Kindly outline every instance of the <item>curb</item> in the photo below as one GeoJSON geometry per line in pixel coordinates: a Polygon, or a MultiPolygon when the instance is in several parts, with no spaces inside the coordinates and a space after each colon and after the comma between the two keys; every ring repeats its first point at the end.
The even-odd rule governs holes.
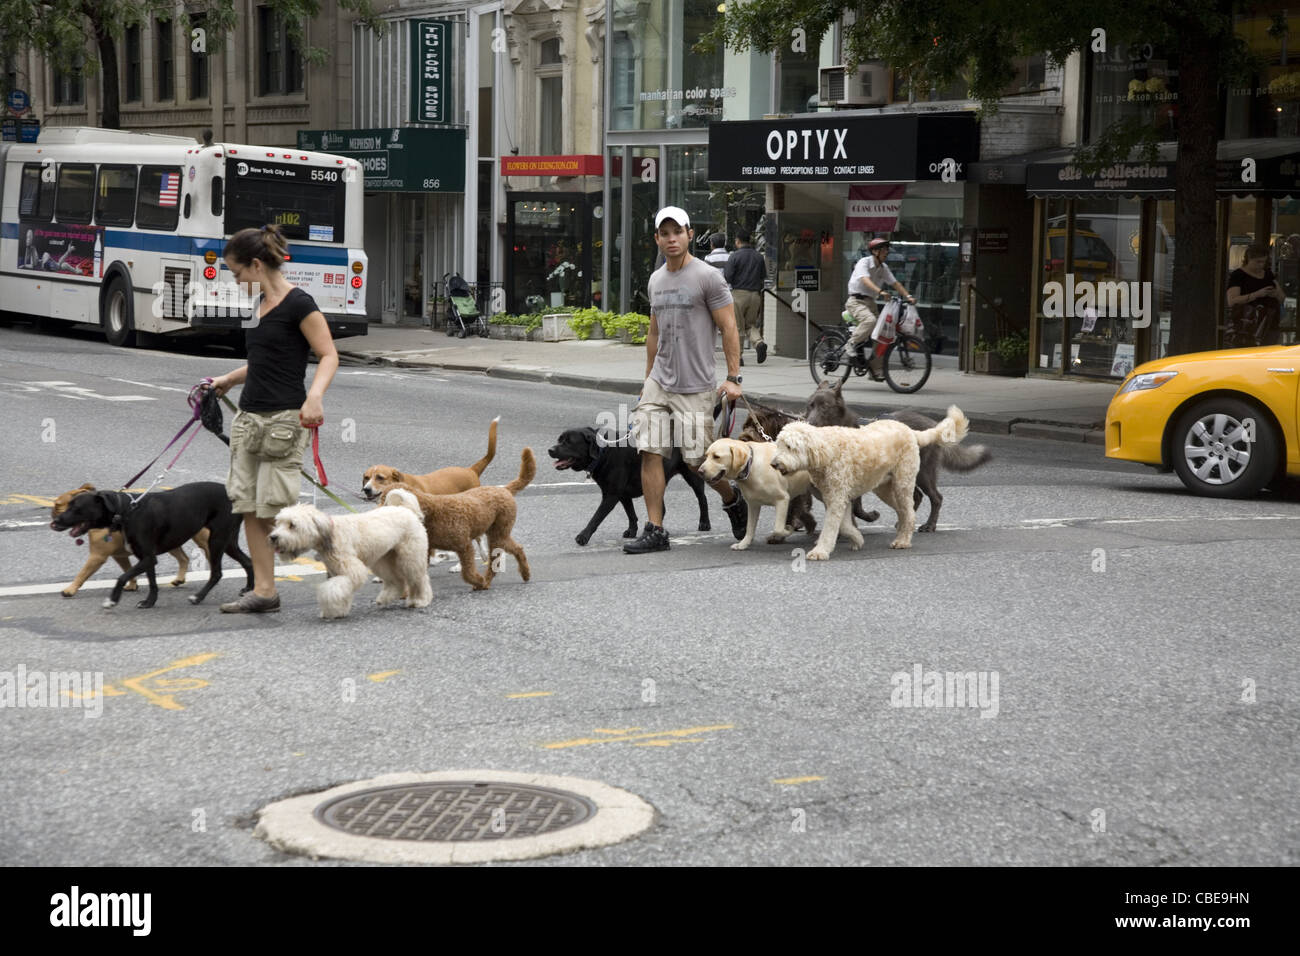
{"type": "MultiPolygon", "coordinates": [[[[631,395],[638,395],[643,384],[639,381],[582,376],[541,368],[525,368],[501,365],[488,366],[439,361],[405,361],[384,356],[340,351],[341,364],[379,365],[415,369],[439,369],[474,372],[509,380],[527,381],[631,395]]],[[[1013,415],[975,414],[969,417],[971,433],[1000,435],[1101,445],[1105,442],[1102,423],[1086,424],[1029,419],[1013,415]]],[[[876,417],[897,410],[895,405],[847,403],[848,409],[861,417],[876,417]]],[[[790,397],[761,393],[746,394],[755,401],[766,405],[790,408],[790,397]]],[[[939,420],[945,416],[947,410],[914,406],[912,410],[939,420]]]]}

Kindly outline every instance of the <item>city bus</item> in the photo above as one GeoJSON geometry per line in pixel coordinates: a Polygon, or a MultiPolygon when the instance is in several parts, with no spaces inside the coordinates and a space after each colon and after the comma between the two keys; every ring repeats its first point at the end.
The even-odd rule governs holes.
{"type": "Polygon", "coordinates": [[[165,335],[194,331],[239,333],[252,318],[252,291],[238,286],[221,258],[226,240],[240,229],[278,223],[289,242],[289,258],[281,269],[286,279],[313,295],[335,337],[365,335],[368,261],[363,248],[363,176],[356,161],[324,153],[285,148],[204,142],[181,137],[81,127],[44,128],[35,144],[0,143],[0,308],[44,320],[98,325],[113,346],[135,345],[138,332],[165,335]]]}

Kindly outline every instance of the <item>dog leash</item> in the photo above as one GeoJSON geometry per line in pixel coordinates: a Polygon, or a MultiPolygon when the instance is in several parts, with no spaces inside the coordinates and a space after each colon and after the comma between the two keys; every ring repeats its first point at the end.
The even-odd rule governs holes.
{"type": "MultiPolygon", "coordinates": [[[[192,388],[186,398],[191,409],[191,417],[157,456],[123,485],[124,490],[133,484],[159,460],[188,430],[201,421],[203,416],[202,391],[213,380],[209,378],[192,388]]],[[[194,430],[170,463],[147,490],[140,497],[147,493],[171,470],[197,434],[199,430],[194,430]]]]}

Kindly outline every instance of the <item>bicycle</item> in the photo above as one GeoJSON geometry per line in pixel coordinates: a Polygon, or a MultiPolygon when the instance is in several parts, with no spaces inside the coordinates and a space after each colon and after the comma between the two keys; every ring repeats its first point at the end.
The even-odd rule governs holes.
{"type": "MultiPolygon", "coordinates": [[[[818,385],[825,380],[841,385],[852,373],[862,377],[868,374],[868,356],[857,356],[846,348],[854,326],[846,324],[822,330],[810,349],[810,365],[812,376],[818,385]]],[[[882,361],[884,381],[896,392],[908,394],[918,391],[927,381],[932,368],[932,358],[928,345],[922,338],[900,332],[885,351],[882,361]]],[[[865,348],[870,351],[870,342],[865,348]]]]}

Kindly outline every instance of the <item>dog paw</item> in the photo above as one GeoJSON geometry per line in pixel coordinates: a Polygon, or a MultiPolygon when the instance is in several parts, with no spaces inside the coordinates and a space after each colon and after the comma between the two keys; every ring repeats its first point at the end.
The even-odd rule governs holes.
{"type": "Polygon", "coordinates": [[[590,535],[583,533],[579,533],[575,538],[576,543],[580,546],[585,546],[590,539],[590,535]]]}
{"type": "Polygon", "coordinates": [[[146,598],[137,603],[137,607],[143,609],[153,608],[156,599],[146,598]]]}
{"type": "Polygon", "coordinates": [[[925,525],[917,529],[917,533],[924,533],[936,531],[934,527],[927,525],[925,525]]]}
{"type": "Polygon", "coordinates": [[[749,546],[749,542],[743,541],[734,543],[730,546],[731,550],[738,551],[748,550],[749,546]]]}
{"type": "Polygon", "coordinates": [[[850,540],[849,545],[851,551],[857,551],[861,549],[862,545],[862,541],[856,541],[850,540]]]}
{"type": "Polygon", "coordinates": [[[118,602],[110,598],[105,598],[102,603],[102,607],[109,609],[114,608],[118,602]]]}
{"type": "Polygon", "coordinates": [[[698,526],[698,530],[702,532],[711,530],[711,523],[707,520],[701,520],[698,526]]]}
{"type": "Polygon", "coordinates": [[[890,543],[890,549],[910,549],[911,545],[910,540],[904,541],[896,539],[896,540],[890,543]]]}
{"type": "Polygon", "coordinates": [[[193,605],[197,605],[201,600],[197,594],[188,596],[187,600],[193,605]]]}
{"type": "Polygon", "coordinates": [[[78,592],[73,588],[66,588],[61,591],[62,596],[70,598],[74,596],[78,592]]]}
{"type": "Polygon", "coordinates": [[[766,543],[770,545],[776,545],[784,543],[788,535],[775,533],[770,535],[766,539],[766,543]]]}
{"type": "Polygon", "coordinates": [[[809,560],[822,561],[829,560],[830,553],[820,548],[816,548],[806,554],[806,558],[809,560]]]}
{"type": "Polygon", "coordinates": [[[178,588],[183,587],[186,583],[184,579],[175,579],[171,581],[169,586],[173,588],[178,588]]]}

